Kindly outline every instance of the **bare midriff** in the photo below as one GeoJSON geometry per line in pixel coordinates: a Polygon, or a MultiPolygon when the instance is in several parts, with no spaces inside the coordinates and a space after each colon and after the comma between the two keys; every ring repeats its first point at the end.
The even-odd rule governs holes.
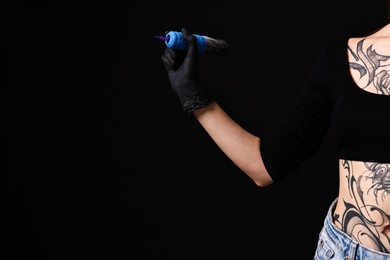
{"type": "Polygon", "coordinates": [[[341,230],[354,240],[367,248],[384,253],[390,253],[390,163],[381,163],[357,161],[339,159],[340,176],[339,193],[337,204],[333,213],[333,223],[341,230]]]}

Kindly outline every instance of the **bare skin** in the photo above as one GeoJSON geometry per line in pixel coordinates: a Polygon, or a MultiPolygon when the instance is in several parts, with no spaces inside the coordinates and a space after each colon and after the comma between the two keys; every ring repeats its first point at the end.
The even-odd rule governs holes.
{"type": "MultiPolygon", "coordinates": [[[[347,161],[340,158],[340,168],[339,199],[333,215],[336,226],[367,248],[386,253],[390,253],[390,162],[381,164],[373,162],[347,161]]],[[[195,117],[225,154],[259,186],[263,187],[274,183],[264,166],[259,148],[260,138],[245,130],[227,115],[216,101],[210,105],[194,112],[195,117]]],[[[370,36],[362,38],[349,38],[348,58],[351,66],[350,73],[355,82],[357,87],[369,92],[380,95],[390,95],[390,87],[387,78],[390,74],[390,48],[390,23],[370,36]],[[373,49],[380,60],[379,65],[373,66],[365,59],[363,54],[373,53],[373,49]]]]}
{"type": "MultiPolygon", "coordinates": [[[[390,163],[383,163],[354,161],[339,159],[340,171],[339,198],[333,216],[333,220],[337,227],[343,231],[356,241],[368,248],[381,252],[390,253],[390,163]]],[[[388,95],[390,100],[390,24],[368,37],[358,38],[350,38],[348,44],[348,56],[350,67],[350,72],[353,79],[358,87],[368,92],[380,95],[388,95]]]]}
{"type": "Polygon", "coordinates": [[[381,252],[390,253],[390,190],[388,186],[388,182],[390,174],[390,164],[384,164],[345,160],[340,160],[340,185],[338,201],[337,205],[333,213],[333,223],[341,230],[342,230],[353,239],[366,247],[381,252]]]}
{"type": "Polygon", "coordinates": [[[259,186],[263,187],[272,183],[272,180],[264,166],[259,149],[260,138],[252,134],[244,129],[233,120],[224,111],[215,101],[214,103],[204,108],[194,111],[194,115],[214,141],[229,158],[259,186]]]}

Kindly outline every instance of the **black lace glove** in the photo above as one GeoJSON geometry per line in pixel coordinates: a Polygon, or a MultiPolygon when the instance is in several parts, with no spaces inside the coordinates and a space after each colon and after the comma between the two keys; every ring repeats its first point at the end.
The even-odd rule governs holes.
{"type": "Polygon", "coordinates": [[[167,71],[170,83],[173,91],[178,97],[184,111],[190,116],[192,115],[193,111],[204,107],[214,102],[213,98],[209,95],[205,89],[203,89],[198,79],[197,66],[197,44],[196,37],[191,34],[184,28],[182,28],[182,35],[188,47],[186,51],[167,48],[161,58],[167,71]]]}

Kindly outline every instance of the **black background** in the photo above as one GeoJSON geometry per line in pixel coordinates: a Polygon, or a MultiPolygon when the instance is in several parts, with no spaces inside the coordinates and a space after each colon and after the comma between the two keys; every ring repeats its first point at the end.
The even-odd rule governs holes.
{"type": "Polygon", "coordinates": [[[12,231],[6,236],[12,255],[5,259],[24,259],[31,256],[48,259],[222,259],[229,257],[236,259],[312,259],[323,220],[329,205],[338,194],[338,166],[333,154],[336,144],[331,130],[322,149],[282,182],[260,189],[224,155],[195,120],[187,117],[171,90],[160,58],[164,50],[164,44],[153,37],[169,30],[179,30],[184,26],[191,32],[224,39],[229,43],[229,50],[226,56],[199,54],[199,70],[201,81],[224,109],[242,126],[260,137],[268,132],[284,111],[301,86],[311,65],[327,41],[346,36],[358,36],[367,33],[386,23],[386,1],[329,0],[325,1],[243,1],[228,3],[224,1],[187,3],[179,1],[104,3],[86,4],[69,2],[32,4],[17,1],[4,4],[4,40],[7,63],[7,80],[4,90],[4,132],[6,148],[6,177],[10,176],[10,191],[5,198],[12,208],[3,212],[10,219],[3,224],[12,231]]]}

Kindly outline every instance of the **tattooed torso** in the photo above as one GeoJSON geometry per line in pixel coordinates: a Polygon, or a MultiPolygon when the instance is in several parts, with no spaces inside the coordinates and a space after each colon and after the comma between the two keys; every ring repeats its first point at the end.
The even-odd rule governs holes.
{"type": "Polygon", "coordinates": [[[382,164],[376,163],[345,160],[340,160],[340,189],[338,202],[335,210],[333,213],[333,220],[337,227],[343,231],[356,241],[369,248],[382,252],[390,253],[390,164],[382,164]]]}
{"type": "MultiPolygon", "coordinates": [[[[390,253],[390,157],[388,163],[383,163],[356,161],[340,159],[339,163],[340,173],[340,185],[338,201],[337,205],[333,213],[333,221],[337,227],[343,231],[356,241],[367,247],[381,252],[390,253]]],[[[381,95],[390,95],[390,38],[385,37],[357,38],[350,39],[348,54],[351,74],[357,86],[369,92],[381,95]]],[[[384,111],[385,115],[389,111],[384,111]]]]}

